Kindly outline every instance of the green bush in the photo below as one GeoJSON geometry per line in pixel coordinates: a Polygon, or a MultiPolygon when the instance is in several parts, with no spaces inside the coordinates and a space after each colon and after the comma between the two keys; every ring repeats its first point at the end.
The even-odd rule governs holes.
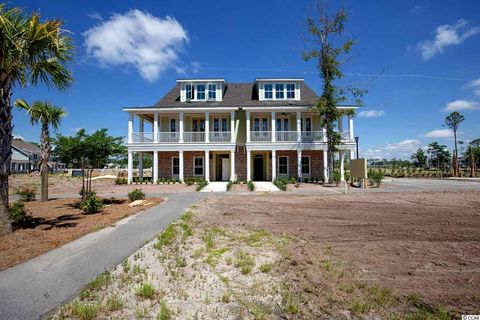
{"type": "Polygon", "coordinates": [[[29,218],[25,209],[25,205],[23,201],[16,201],[10,205],[9,212],[9,218],[11,221],[12,226],[14,230],[16,229],[25,227],[28,224],[29,218]]]}
{"type": "Polygon", "coordinates": [[[231,189],[233,186],[234,182],[230,181],[229,181],[227,185],[227,186],[226,190],[229,191],[231,191],[231,189]]]}
{"type": "Polygon", "coordinates": [[[35,200],[36,192],[36,187],[34,186],[24,185],[17,188],[16,193],[18,195],[20,200],[26,202],[35,200]]]}
{"type": "Polygon", "coordinates": [[[197,182],[197,186],[196,191],[200,191],[201,190],[206,186],[208,185],[208,181],[206,181],[206,180],[202,178],[202,180],[200,180],[197,182]]]}
{"type": "Polygon", "coordinates": [[[274,179],[273,184],[278,188],[283,191],[286,191],[287,189],[287,184],[288,180],[279,178],[280,179],[274,179]]]}
{"type": "Polygon", "coordinates": [[[291,177],[288,183],[292,184],[296,184],[297,182],[296,178],[295,177],[291,177]]]}
{"type": "Polygon", "coordinates": [[[92,214],[101,211],[104,207],[103,199],[94,195],[93,195],[82,201],[80,207],[82,211],[86,214],[92,214]]]}
{"type": "Polygon", "coordinates": [[[247,184],[247,188],[249,191],[253,191],[255,190],[255,186],[253,182],[252,181],[248,181],[247,184]]]}
{"type": "Polygon", "coordinates": [[[122,185],[127,184],[128,181],[127,178],[121,177],[117,177],[115,181],[115,184],[118,185],[122,185]]]}
{"type": "Polygon", "coordinates": [[[371,183],[373,184],[374,183],[379,187],[381,183],[384,178],[384,174],[382,172],[378,171],[369,171],[368,174],[368,178],[370,182],[371,183]]]}
{"type": "Polygon", "coordinates": [[[335,183],[339,183],[341,180],[341,173],[339,171],[335,170],[332,175],[333,180],[335,183]]]}
{"type": "Polygon", "coordinates": [[[135,189],[128,193],[128,195],[129,201],[132,202],[137,200],[141,200],[145,199],[145,193],[140,189],[135,189]]]}
{"type": "MultiPolygon", "coordinates": [[[[91,192],[87,192],[86,198],[92,197],[96,196],[96,192],[94,191],[89,191],[91,192]]],[[[79,193],[79,194],[83,199],[85,191],[83,185],[79,193]]]]}

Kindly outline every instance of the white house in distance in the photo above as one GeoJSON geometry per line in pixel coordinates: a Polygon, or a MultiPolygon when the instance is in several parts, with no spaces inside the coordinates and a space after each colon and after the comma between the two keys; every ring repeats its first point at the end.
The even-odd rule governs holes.
{"type": "MultiPolygon", "coordinates": [[[[203,177],[208,181],[248,180],[257,181],[269,181],[277,177],[296,178],[326,178],[327,146],[321,119],[313,109],[319,99],[316,93],[307,86],[303,79],[294,78],[284,79],[268,79],[260,78],[251,83],[227,83],[225,79],[187,79],[177,80],[177,84],[153,106],[124,108],[129,115],[128,128],[128,182],[132,182],[134,172],[133,163],[133,152],[139,152],[138,176],[143,178],[143,154],[148,153],[153,154],[153,181],[163,178],[183,180],[188,177],[203,177]]],[[[342,138],[339,155],[342,160],[346,152],[353,154],[355,146],[352,116],[343,116],[339,121],[339,128],[342,138]]],[[[350,106],[338,106],[342,109],[356,109],[350,106]]]]}

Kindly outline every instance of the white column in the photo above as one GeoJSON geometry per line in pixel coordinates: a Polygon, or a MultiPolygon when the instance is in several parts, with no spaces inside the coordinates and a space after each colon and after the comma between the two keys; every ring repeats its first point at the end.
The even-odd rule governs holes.
{"type": "Polygon", "coordinates": [[[205,170],[205,180],[208,182],[210,182],[210,162],[209,151],[207,150],[205,150],[205,156],[204,160],[205,170]]]}
{"type": "Polygon", "coordinates": [[[302,154],[302,150],[297,150],[297,176],[300,181],[301,181],[302,175],[302,166],[301,162],[302,154]]]}
{"type": "Polygon", "coordinates": [[[230,122],[231,141],[233,143],[235,143],[236,139],[235,141],[235,111],[231,111],[230,122]]]}
{"type": "Polygon", "coordinates": [[[144,134],[144,119],[140,117],[139,118],[139,129],[140,141],[143,142],[144,142],[145,139],[144,134]]]}
{"type": "Polygon", "coordinates": [[[341,177],[341,181],[343,181],[345,180],[344,169],[344,158],[345,154],[344,151],[339,151],[340,168],[341,177]]]}
{"type": "Polygon", "coordinates": [[[272,136],[271,141],[274,142],[276,141],[276,112],[272,111],[271,114],[271,128],[272,136]]]}
{"type": "Polygon", "coordinates": [[[329,177],[328,176],[328,156],[326,148],[324,151],[323,149],[323,168],[325,181],[328,182],[329,177]]]}
{"type": "Polygon", "coordinates": [[[348,119],[349,121],[349,138],[352,142],[354,139],[354,132],[353,121],[353,117],[351,116],[350,115],[348,119]]]}
{"type": "Polygon", "coordinates": [[[184,155],[183,151],[179,151],[179,180],[184,181],[184,155]]]}
{"type": "MultiPolygon", "coordinates": [[[[247,143],[251,142],[250,131],[250,113],[248,110],[246,113],[246,139],[247,143]]],[[[249,180],[248,178],[247,180],[249,180]]]]}
{"type": "Polygon", "coordinates": [[[323,136],[323,142],[325,142],[326,144],[327,140],[327,131],[325,127],[322,128],[323,136]]]}
{"type": "Polygon", "coordinates": [[[158,142],[158,112],[154,112],[153,132],[153,139],[154,143],[158,142]]]}
{"type": "Polygon", "coordinates": [[[154,151],[153,154],[153,183],[157,183],[158,179],[158,151],[154,151]]]}
{"type": "Polygon", "coordinates": [[[134,115],[133,113],[129,113],[128,130],[128,143],[133,143],[133,119],[134,115]]]}
{"type": "Polygon", "coordinates": [[[296,112],[297,129],[297,141],[300,142],[301,142],[301,112],[296,112]]]}
{"type": "Polygon", "coordinates": [[[251,180],[251,152],[249,151],[247,151],[247,182],[251,180]]]}
{"type": "Polygon", "coordinates": [[[179,143],[183,143],[184,141],[184,136],[183,138],[184,130],[184,124],[183,122],[184,118],[184,114],[185,113],[181,112],[179,114],[179,143]]]}
{"type": "Polygon", "coordinates": [[[231,152],[231,156],[230,163],[231,167],[230,172],[231,176],[230,180],[232,181],[236,181],[235,164],[235,152],[233,149],[231,152]]]}
{"type": "Polygon", "coordinates": [[[139,152],[138,155],[139,162],[138,165],[138,171],[140,180],[143,181],[143,152],[139,152]]]}
{"type": "Polygon", "coordinates": [[[209,112],[205,112],[205,142],[208,143],[209,141],[209,112]]]}
{"type": "Polygon", "coordinates": [[[131,184],[133,180],[133,153],[132,151],[128,151],[128,166],[127,173],[128,179],[127,179],[129,184],[131,184]]]}
{"type": "Polygon", "coordinates": [[[272,181],[276,179],[276,170],[277,172],[276,165],[277,164],[276,157],[276,150],[272,150],[272,181]]]}

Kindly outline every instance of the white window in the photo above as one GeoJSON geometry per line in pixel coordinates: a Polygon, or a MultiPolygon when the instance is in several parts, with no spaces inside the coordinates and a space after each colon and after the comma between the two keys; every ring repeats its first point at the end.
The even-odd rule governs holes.
{"type": "Polygon", "coordinates": [[[271,84],[265,84],[264,87],[264,99],[273,99],[273,85],[271,84]]]}
{"type": "Polygon", "coordinates": [[[287,99],[295,99],[295,84],[288,84],[286,85],[287,95],[287,99]]]}
{"type": "Polygon", "coordinates": [[[193,95],[192,86],[191,84],[186,84],[185,88],[186,92],[186,100],[191,100],[193,99],[193,95]]]}
{"type": "Polygon", "coordinates": [[[209,84],[208,87],[208,99],[211,100],[216,100],[216,84],[209,84]]]}
{"type": "Polygon", "coordinates": [[[288,175],[288,157],[286,156],[279,156],[278,159],[278,174],[281,175],[288,175]]]}
{"type": "Polygon", "coordinates": [[[196,156],[195,158],[194,156],[194,175],[197,176],[203,176],[204,168],[204,158],[200,156],[196,156]]]}
{"type": "Polygon", "coordinates": [[[213,128],[215,132],[218,132],[219,130],[219,120],[218,118],[214,118],[214,120],[213,124],[214,124],[213,128]]]}
{"type": "Polygon", "coordinates": [[[260,118],[254,118],[254,131],[258,131],[260,130],[259,119],[260,118]]]}
{"type": "Polygon", "coordinates": [[[310,175],[310,156],[302,156],[301,159],[301,165],[302,175],[310,175]]]}
{"type": "Polygon", "coordinates": [[[275,87],[275,98],[278,99],[284,99],[284,84],[276,84],[275,87]]]}
{"type": "Polygon", "coordinates": [[[170,132],[174,133],[175,131],[176,133],[176,119],[172,119],[174,118],[170,119],[170,132]]]}
{"type": "Polygon", "coordinates": [[[196,99],[199,100],[205,100],[205,85],[203,84],[198,84],[196,87],[197,91],[197,95],[196,99]]]}
{"type": "Polygon", "coordinates": [[[222,131],[226,132],[227,130],[227,119],[225,118],[223,118],[221,119],[222,123],[222,128],[221,132],[222,131]]]}
{"type": "Polygon", "coordinates": [[[179,157],[172,157],[172,175],[174,176],[178,176],[179,174],[179,157]]]}

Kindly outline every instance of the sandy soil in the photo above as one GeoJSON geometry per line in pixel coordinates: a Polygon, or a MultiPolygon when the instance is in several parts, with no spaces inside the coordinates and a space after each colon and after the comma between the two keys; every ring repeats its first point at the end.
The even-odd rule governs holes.
{"type": "MultiPolygon", "coordinates": [[[[156,185],[148,184],[116,185],[114,179],[98,179],[93,181],[92,182],[92,189],[96,191],[99,194],[125,194],[138,187],[147,193],[162,193],[166,192],[170,193],[185,192],[195,192],[195,185],[189,186],[185,184],[160,184],[156,185]]],[[[74,177],[63,175],[49,175],[49,195],[58,195],[67,194],[69,195],[78,194],[82,186],[82,179],[79,177],[74,177]]],[[[17,174],[10,176],[9,181],[10,194],[12,195],[18,187],[25,184],[37,186],[37,192],[39,195],[40,189],[40,177],[37,172],[31,174],[17,174]]]]}
{"type": "Polygon", "coordinates": [[[334,255],[359,269],[365,278],[409,297],[419,297],[431,306],[442,306],[449,310],[476,315],[480,308],[480,193],[471,191],[458,193],[448,192],[424,193],[390,193],[308,196],[281,193],[251,197],[246,202],[245,197],[232,195],[228,199],[224,197],[212,197],[203,202],[199,209],[203,213],[204,224],[226,228],[243,227],[253,229],[263,228],[277,234],[290,234],[303,240],[309,245],[292,251],[295,268],[284,271],[305,285],[305,291],[311,292],[309,300],[324,306],[325,298],[321,291],[332,286],[322,275],[322,270],[310,262],[326,251],[331,251],[334,255]]]}
{"type": "MultiPolygon", "coordinates": [[[[134,207],[128,207],[128,199],[105,200],[106,206],[100,213],[85,215],[80,209],[74,208],[79,199],[56,199],[45,202],[35,201],[26,203],[27,212],[32,216],[32,224],[29,228],[16,230],[12,233],[6,236],[0,237],[0,270],[2,270],[28,260],[34,257],[51,250],[91,232],[110,226],[121,219],[148,208],[144,206],[134,207]]],[[[162,198],[146,198],[151,203],[148,207],[163,202],[162,198]]]]}

